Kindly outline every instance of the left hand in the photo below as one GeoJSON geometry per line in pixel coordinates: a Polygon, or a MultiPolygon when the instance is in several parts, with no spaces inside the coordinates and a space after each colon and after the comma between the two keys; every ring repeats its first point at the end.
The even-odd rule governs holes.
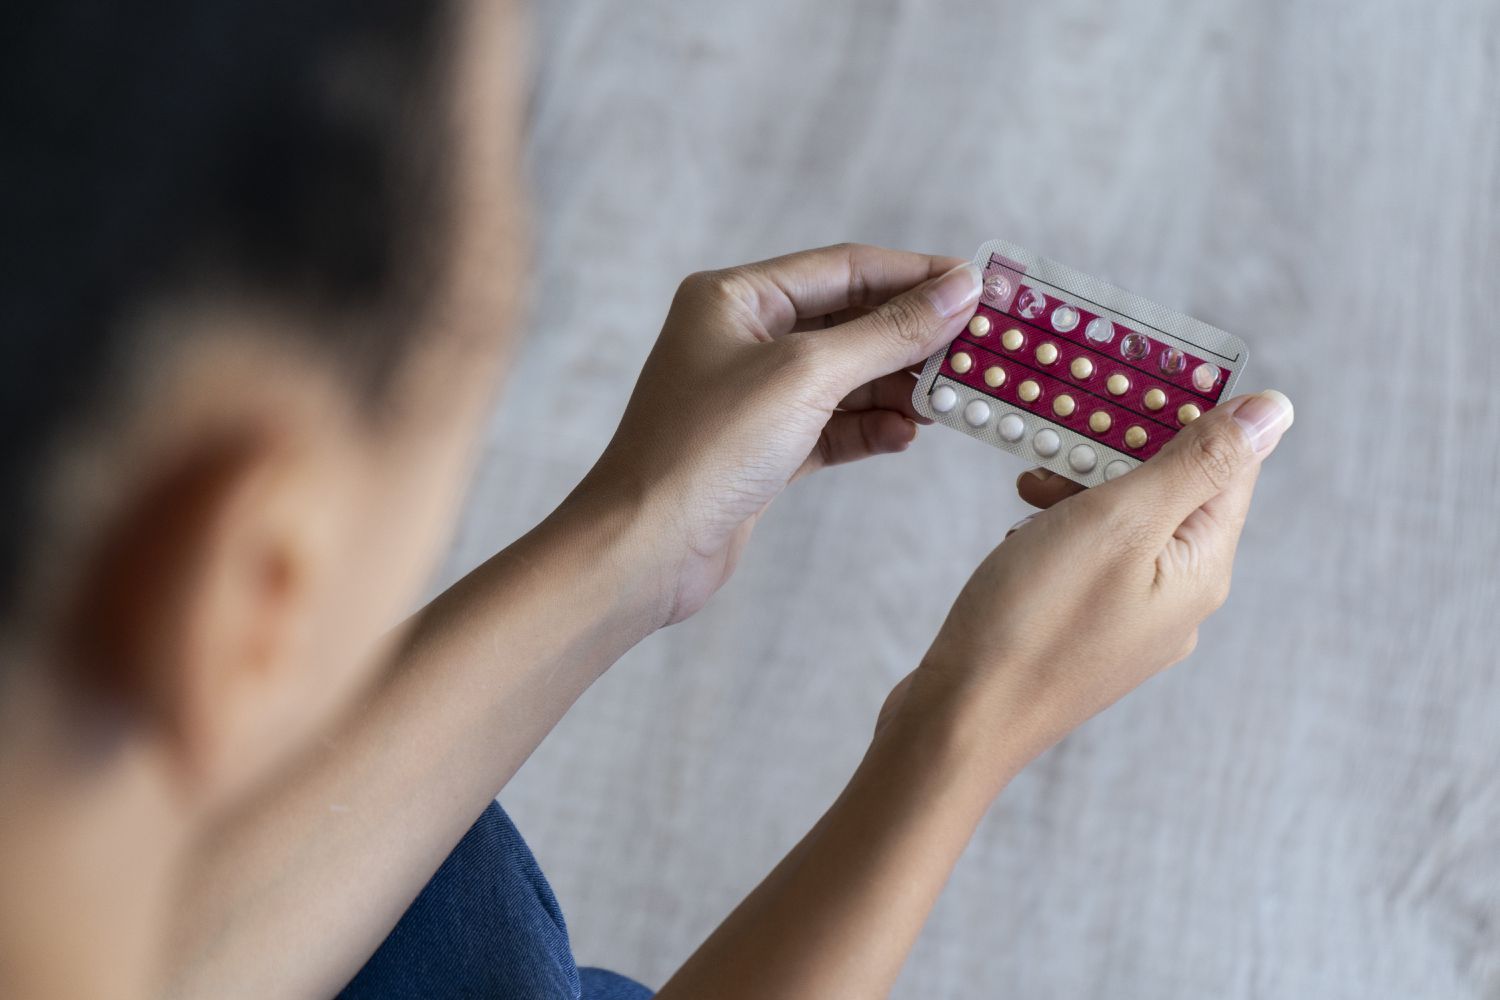
{"type": "Polygon", "coordinates": [[[915,366],[957,336],[974,312],[981,286],[979,270],[963,260],[861,246],[841,245],[691,276],[683,282],[613,440],[580,488],[580,495],[627,496],[649,522],[664,579],[659,622],[675,622],[695,613],[728,577],[760,514],[792,479],[823,467],[906,449],[923,419],[911,405],[915,366]]]}

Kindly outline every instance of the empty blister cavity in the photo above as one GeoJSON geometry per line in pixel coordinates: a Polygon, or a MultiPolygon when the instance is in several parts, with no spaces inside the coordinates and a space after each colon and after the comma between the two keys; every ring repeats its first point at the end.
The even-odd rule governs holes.
{"type": "Polygon", "coordinates": [[[1078,311],[1069,305],[1060,305],[1052,312],[1051,322],[1054,329],[1060,332],[1069,332],[1077,326],[1080,317],[1078,311]]]}
{"type": "Polygon", "coordinates": [[[1217,384],[1221,375],[1220,369],[1214,364],[1205,362],[1195,368],[1192,375],[1192,381],[1195,388],[1202,392],[1211,392],[1217,384]]]}
{"type": "Polygon", "coordinates": [[[1085,328],[1085,335],[1088,340],[1101,345],[1111,343],[1114,337],[1114,326],[1112,321],[1098,317],[1089,322],[1085,328]]]}
{"type": "Polygon", "coordinates": [[[1168,377],[1175,377],[1181,374],[1185,368],[1186,358],[1182,351],[1171,347],[1165,347],[1158,358],[1158,367],[1161,373],[1168,377]]]}
{"type": "Polygon", "coordinates": [[[991,415],[991,409],[988,403],[983,400],[976,399],[969,402],[964,408],[963,417],[966,423],[975,428],[984,426],[988,421],[991,415]]]}
{"type": "Polygon", "coordinates": [[[1150,350],[1150,342],[1145,336],[1138,333],[1129,333],[1121,341],[1120,350],[1123,357],[1129,360],[1140,360],[1146,357],[1150,350]]]}
{"type": "Polygon", "coordinates": [[[957,392],[950,386],[945,385],[937,387],[930,395],[930,405],[934,411],[940,413],[947,413],[953,410],[958,400],[957,392]]]}
{"type": "Polygon", "coordinates": [[[1061,439],[1057,432],[1049,428],[1043,428],[1033,436],[1032,445],[1037,454],[1045,458],[1055,457],[1061,449],[1061,439]]]}
{"type": "Polygon", "coordinates": [[[1020,295],[1016,302],[1016,312],[1025,319],[1034,319],[1041,315],[1046,309],[1046,296],[1033,289],[1027,288],[1020,295]]]}
{"type": "Polygon", "coordinates": [[[1010,413],[1001,418],[997,427],[998,434],[1003,440],[1013,443],[1020,441],[1024,435],[1025,429],[1025,422],[1020,416],[1014,413],[1010,413]]]}
{"type": "Polygon", "coordinates": [[[1012,285],[1010,279],[1005,274],[993,274],[986,279],[983,286],[983,292],[985,299],[993,303],[1003,303],[1012,295],[1012,285]]]}

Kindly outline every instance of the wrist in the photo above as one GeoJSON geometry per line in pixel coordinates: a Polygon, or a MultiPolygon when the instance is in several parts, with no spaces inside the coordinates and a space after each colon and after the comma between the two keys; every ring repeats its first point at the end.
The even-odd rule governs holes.
{"type": "Polygon", "coordinates": [[[910,688],[877,733],[876,741],[887,740],[907,748],[918,747],[937,766],[977,794],[993,799],[1032,760],[1047,746],[1039,703],[1013,692],[998,691],[958,680],[954,673],[925,662],[914,674],[910,688]]]}
{"type": "Polygon", "coordinates": [[[591,572],[605,576],[616,597],[616,612],[643,636],[671,622],[676,569],[672,547],[662,543],[666,535],[645,492],[615,481],[605,484],[590,473],[544,522],[540,529],[554,537],[567,538],[586,547],[591,572]]]}

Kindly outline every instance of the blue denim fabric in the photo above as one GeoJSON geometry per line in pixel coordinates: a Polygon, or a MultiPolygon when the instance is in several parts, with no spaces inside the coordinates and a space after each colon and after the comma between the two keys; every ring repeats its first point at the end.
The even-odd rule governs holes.
{"type": "Polygon", "coordinates": [[[493,802],[447,859],[386,940],[340,995],[342,1000],[649,1000],[652,991],[624,977],[602,970],[576,967],[561,909],[536,860],[506,813],[493,802]]]}

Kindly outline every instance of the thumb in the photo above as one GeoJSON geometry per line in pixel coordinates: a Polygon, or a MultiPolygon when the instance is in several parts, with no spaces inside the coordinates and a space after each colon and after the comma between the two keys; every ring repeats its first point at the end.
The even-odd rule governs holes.
{"type": "Polygon", "coordinates": [[[832,356],[829,366],[838,372],[844,391],[918,363],[953,340],[970,318],[981,293],[981,272],[976,264],[966,263],[890,299],[867,314],[827,330],[807,335],[817,338],[820,348],[832,356]]]}
{"type": "Polygon", "coordinates": [[[1243,491],[1246,506],[1249,492],[1232,489],[1273,450],[1295,417],[1291,401],[1283,394],[1272,389],[1257,394],[1239,397],[1213,409],[1180,432],[1162,451],[1134,472],[1100,488],[1100,493],[1110,489],[1131,509],[1141,511],[1167,533],[1172,532],[1193,512],[1226,492],[1238,498],[1243,491]]]}

